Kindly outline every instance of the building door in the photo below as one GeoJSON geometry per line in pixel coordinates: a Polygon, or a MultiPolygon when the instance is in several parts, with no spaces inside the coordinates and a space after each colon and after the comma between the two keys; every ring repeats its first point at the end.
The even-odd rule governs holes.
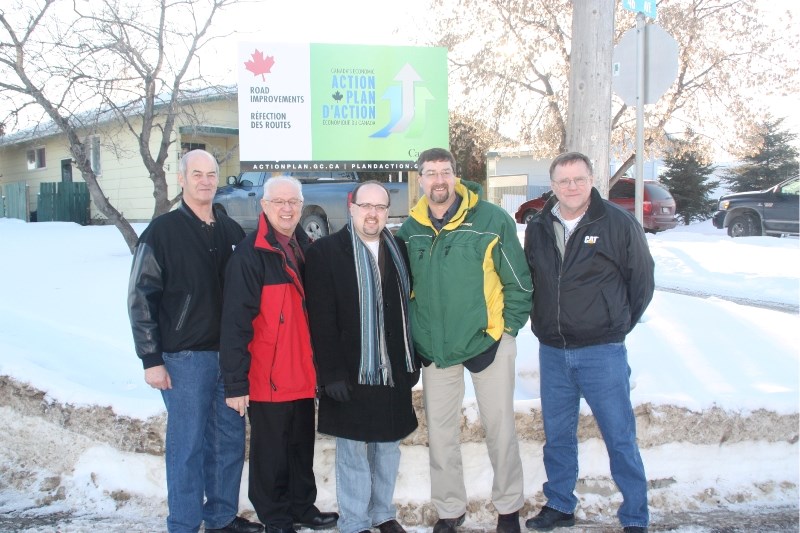
{"type": "Polygon", "coordinates": [[[72,183],[72,159],[61,159],[61,181],[64,183],[72,183]]]}

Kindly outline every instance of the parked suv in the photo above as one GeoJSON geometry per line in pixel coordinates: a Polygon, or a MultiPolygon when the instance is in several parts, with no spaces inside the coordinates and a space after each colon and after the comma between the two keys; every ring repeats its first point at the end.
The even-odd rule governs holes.
{"type": "Polygon", "coordinates": [[[770,235],[779,236],[783,234],[800,235],[799,223],[800,217],[800,182],[796,176],[765,190],[734,193],[720,197],[717,211],[712,220],[715,227],[719,229],[727,228],[728,234],[732,237],[770,235]]]}
{"type": "MultiPolygon", "coordinates": [[[[678,224],[675,215],[676,204],[670,192],[658,182],[650,180],[644,180],[643,207],[643,226],[646,231],[653,233],[673,228],[678,224]]],[[[610,190],[609,199],[614,203],[624,208],[633,214],[635,210],[635,180],[631,178],[620,178],[610,190]]],[[[523,203],[515,214],[515,218],[518,223],[525,224],[537,213],[543,208],[546,201],[552,195],[552,191],[548,191],[539,197],[523,203]]]]}

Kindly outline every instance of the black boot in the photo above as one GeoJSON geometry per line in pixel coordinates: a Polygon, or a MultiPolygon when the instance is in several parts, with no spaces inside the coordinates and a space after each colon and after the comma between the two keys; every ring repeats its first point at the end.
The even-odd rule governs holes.
{"type": "Polygon", "coordinates": [[[521,529],[519,519],[519,511],[507,514],[499,514],[496,530],[496,533],[520,533],[521,529]]]}
{"type": "Polygon", "coordinates": [[[527,520],[525,524],[527,528],[542,531],[549,531],[557,527],[567,527],[575,525],[574,514],[570,513],[563,513],[552,508],[545,506],[536,517],[527,520]]]}

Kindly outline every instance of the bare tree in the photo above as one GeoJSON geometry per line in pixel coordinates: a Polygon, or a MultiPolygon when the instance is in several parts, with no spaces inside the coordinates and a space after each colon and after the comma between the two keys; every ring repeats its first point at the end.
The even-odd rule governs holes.
{"type": "Polygon", "coordinates": [[[458,111],[451,111],[449,117],[449,147],[456,160],[457,166],[457,172],[459,176],[470,181],[479,182],[486,190],[487,170],[486,153],[498,142],[508,141],[508,139],[503,139],[497,132],[487,129],[483,123],[473,121],[470,117],[462,116],[458,111]]]}
{"type": "Polygon", "coordinates": [[[33,107],[38,107],[66,137],[71,154],[98,210],[119,229],[132,251],[138,237],[128,221],[108,200],[92,167],[86,143],[87,136],[95,132],[99,123],[114,118],[136,139],[139,153],[153,183],[154,216],[167,212],[179,196],[169,198],[165,167],[174,138],[175,124],[180,109],[179,102],[194,90],[204,90],[195,54],[206,44],[220,35],[210,33],[212,20],[219,10],[237,0],[158,0],[154,2],[111,0],[88,2],[77,0],[16,0],[15,5],[0,9],[0,86],[11,111],[5,121],[8,125],[33,107]]]}
{"type": "MultiPolygon", "coordinates": [[[[479,118],[534,150],[534,156],[547,158],[567,149],[567,110],[569,102],[569,70],[572,45],[571,27],[573,6],[591,3],[566,0],[433,0],[433,12],[425,12],[425,21],[435,21],[427,34],[430,44],[448,47],[451,72],[451,100],[462,112],[479,118]]],[[[798,63],[789,59],[798,41],[798,29],[788,13],[779,22],[769,27],[758,0],[676,0],[658,2],[658,23],[679,42],[680,53],[678,79],[657,104],[648,107],[645,134],[646,150],[656,154],[668,145],[668,130],[681,133],[688,127],[708,134],[714,148],[736,153],[744,146],[742,142],[756,128],[763,113],[763,96],[786,94],[798,86],[798,63]]],[[[613,155],[626,162],[617,174],[626,170],[634,161],[635,113],[615,97],[611,117],[613,155]]],[[[616,6],[615,41],[635,25],[635,14],[623,10],[620,1],[616,6]]]]}

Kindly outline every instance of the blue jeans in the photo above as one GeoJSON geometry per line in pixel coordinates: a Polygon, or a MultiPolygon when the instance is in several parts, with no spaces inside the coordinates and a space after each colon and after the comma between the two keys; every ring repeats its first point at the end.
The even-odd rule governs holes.
{"type": "Polygon", "coordinates": [[[542,410],[546,442],[542,451],[547,480],[543,488],[548,506],[564,513],[573,513],[578,501],[573,492],[578,478],[578,449],[577,432],[581,394],[590,408],[602,434],[609,456],[611,474],[624,499],[617,515],[622,525],[647,527],[649,520],[647,497],[647,482],[636,439],[635,418],[630,400],[629,368],[625,343],[612,343],[573,349],[560,349],[540,344],[539,356],[542,410]]]}
{"type": "Polygon", "coordinates": [[[166,369],[170,376],[172,388],[161,392],[167,411],[166,451],[165,455],[169,514],[166,524],[170,533],[197,532],[203,520],[206,528],[223,528],[236,518],[245,448],[245,421],[238,413],[226,405],[223,383],[220,373],[218,351],[184,351],[175,353],[162,353],[166,369]]]}
{"type": "Polygon", "coordinates": [[[396,514],[393,498],[400,459],[399,441],[389,442],[363,442],[336,437],[336,490],[340,517],[337,524],[340,533],[353,533],[366,530],[395,518],[396,514]]]}

